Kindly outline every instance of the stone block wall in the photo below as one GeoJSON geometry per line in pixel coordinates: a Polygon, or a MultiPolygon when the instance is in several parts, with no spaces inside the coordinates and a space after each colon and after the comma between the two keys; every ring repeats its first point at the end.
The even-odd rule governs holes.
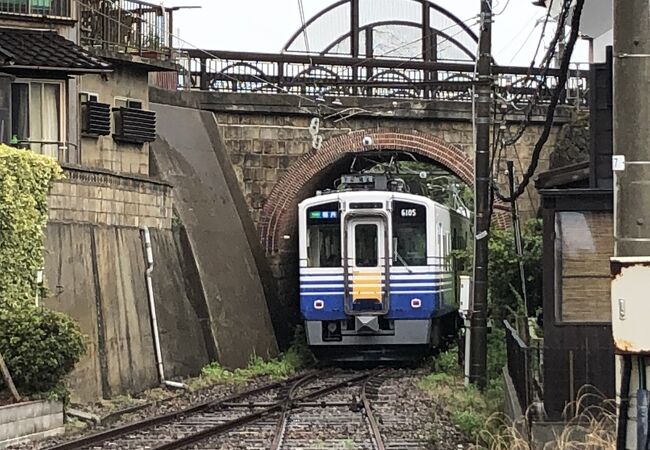
{"type": "Polygon", "coordinates": [[[45,401],[32,401],[13,405],[9,405],[0,407],[0,449],[22,442],[28,439],[32,441],[43,439],[64,433],[64,420],[63,407],[62,403],[45,401]]]}
{"type": "MultiPolygon", "coordinates": [[[[277,181],[281,179],[302,156],[312,151],[312,139],[308,129],[311,116],[301,115],[258,114],[247,112],[226,112],[220,111],[215,114],[238,180],[254,221],[259,224],[263,207],[277,181]]],[[[371,131],[380,128],[388,128],[406,132],[416,131],[431,134],[458,148],[473,158],[473,133],[471,121],[465,120],[444,120],[353,118],[340,122],[321,122],[320,134],[326,139],[361,130],[371,131]]],[[[514,159],[517,174],[523,173],[530,163],[532,150],[542,130],[541,124],[533,124],[527,128],[512,154],[504,155],[501,171],[505,170],[505,159],[514,159]]],[[[524,217],[536,216],[539,200],[535,189],[531,185],[520,203],[520,211],[524,217]]],[[[540,158],[539,172],[548,168],[548,158],[555,141],[556,130],[554,130],[540,158]]]]}
{"type": "Polygon", "coordinates": [[[172,189],[169,184],[149,179],[117,174],[104,171],[90,170],[80,167],[65,166],[64,171],[65,179],[54,183],[49,196],[49,217],[51,221],[64,222],[87,223],[132,227],[148,226],[153,228],[171,229],[172,211],[172,189]]]}

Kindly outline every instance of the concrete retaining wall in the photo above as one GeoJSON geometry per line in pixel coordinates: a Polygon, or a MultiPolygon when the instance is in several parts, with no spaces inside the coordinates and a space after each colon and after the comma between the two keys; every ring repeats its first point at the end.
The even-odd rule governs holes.
{"type": "Polygon", "coordinates": [[[216,352],[221,363],[230,367],[245,367],[252,355],[271,356],[277,354],[277,345],[271,321],[263,277],[259,264],[264,255],[250,243],[254,230],[235,178],[228,171],[232,171],[212,113],[192,109],[152,103],[151,108],[157,113],[160,138],[150,146],[157,175],[174,186],[176,210],[186,229],[187,243],[196,260],[196,269],[201,281],[199,285],[207,306],[216,352]]]}
{"type": "MultiPolygon", "coordinates": [[[[67,380],[73,391],[73,401],[90,401],[125,393],[135,393],[158,384],[149,309],[145,281],[145,262],[140,230],[135,228],[49,222],[46,232],[45,257],[46,277],[50,295],[45,301],[46,305],[68,314],[77,320],[87,338],[88,350],[67,380]]],[[[211,342],[213,337],[204,335],[201,323],[204,312],[187,296],[181,259],[171,230],[154,230],[152,236],[155,262],[153,278],[163,355],[167,377],[196,375],[211,359],[205,341],[211,342]]]]}
{"type": "Polygon", "coordinates": [[[64,432],[63,423],[64,425],[63,405],[57,402],[39,401],[34,401],[19,404],[0,407],[0,449],[27,440],[35,441],[58,435],[64,432]]]}

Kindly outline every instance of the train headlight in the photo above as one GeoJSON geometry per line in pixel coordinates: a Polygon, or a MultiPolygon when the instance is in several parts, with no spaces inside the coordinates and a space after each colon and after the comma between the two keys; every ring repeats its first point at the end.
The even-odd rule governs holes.
{"type": "Polygon", "coordinates": [[[323,300],[317,299],[319,300],[315,300],[313,304],[314,305],[314,309],[318,310],[322,310],[323,309],[325,305],[323,300]]]}
{"type": "Polygon", "coordinates": [[[411,298],[411,306],[413,309],[417,309],[421,307],[422,306],[422,302],[421,299],[417,298],[413,298],[412,300],[411,298]]]}
{"type": "Polygon", "coordinates": [[[328,331],[333,334],[334,333],[337,331],[337,323],[335,322],[329,322],[327,326],[328,331]]]}

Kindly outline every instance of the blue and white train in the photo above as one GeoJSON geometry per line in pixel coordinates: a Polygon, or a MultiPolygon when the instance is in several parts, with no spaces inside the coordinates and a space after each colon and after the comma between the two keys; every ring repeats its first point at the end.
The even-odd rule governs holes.
{"type": "Polygon", "coordinates": [[[458,324],[456,272],[448,255],[452,249],[465,249],[469,242],[470,224],[467,217],[425,197],[402,192],[353,190],[325,194],[306,199],[299,206],[299,225],[300,305],[309,345],[319,358],[335,360],[365,360],[408,359],[441,346],[447,339],[456,334],[458,324]]]}

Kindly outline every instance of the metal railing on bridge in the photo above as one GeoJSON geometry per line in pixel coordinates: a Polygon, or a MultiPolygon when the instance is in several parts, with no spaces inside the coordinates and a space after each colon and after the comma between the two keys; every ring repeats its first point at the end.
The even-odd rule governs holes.
{"type": "MultiPolygon", "coordinates": [[[[437,61],[438,62],[407,59],[358,58],[299,54],[276,54],[186,49],[179,52],[178,62],[183,69],[179,74],[179,87],[183,89],[196,89],[223,92],[258,93],[286,93],[316,96],[346,97],[351,96],[381,97],[415,99],[432,99],[452,101],[471,101],[471,86],[475,83],[475,64],[437,61]]],[[[504,100],[524,103],[536,96],[540,105],[548,102],[556,85],[559,73],[558,69],[550,69],[545,73],[538,69],[530,69],[526,67],[494,66],[494,74],[497,94],[504,100]]],[[[563,103],[586,105],[588,72],[572,69],[563,103]]]]}
{"type": "Polygon", "coordinates": [[[97,48],[114,52],[166,60],[171,58],[172,52],[172,10],[159,5],[138,0],[78,0],[80,35],[82,45],[93,48],[97,48]]]}

